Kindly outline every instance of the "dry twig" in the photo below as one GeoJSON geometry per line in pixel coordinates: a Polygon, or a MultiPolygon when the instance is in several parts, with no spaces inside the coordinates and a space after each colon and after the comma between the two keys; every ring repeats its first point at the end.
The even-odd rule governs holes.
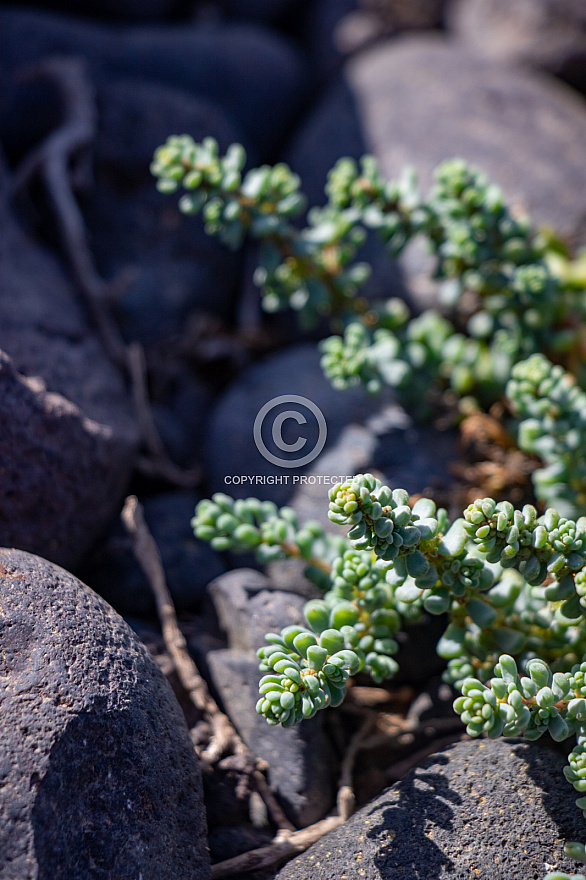
{"type": "Polygon", "coordinates": [[[168,457],[154,420],[149,398],[146,361],[143,348],[140,343],[134,342],[129,344],[126,350],[126,362],[131,384],[134,405],[141,434],[149,455],[139,457],[136,463],[138,470],[150,477],[160,477],[175,485],[185,488],[192,488],[198,484],[201,477],[199,467],[186,470],[177,466],[168,457]]]}
{"type": "Polygon", "coordinates": [[[376,721],[376,713],[372,712],[352,738],[342,762],[337,799],[338,815],[331,816],[299,831],[290,832],[280,831],[271,843],[212,866],[212,880],[231,876],[238,877],[245,872],[273,867],[301,853],[327,834],[346,822],[355,810],[355,798],[352,785],[352,779],[355,761],[363,741],[376,721]]]}
{"type": "Polygon", "coordinates": [[[106,351],[111,359],[130,379],[137,418],[144,444],[149,454],[138,458],[138,469],[150,476],[161,477],[173,484],[190,489],[199,482],[198,469],[187,471],[174,464],[167,455],[153,419],[148,392],[143,349],[137,342],[127,346],[116,323],[110,315],[108,303],[118,297],[121,288],[127,281],[125,275],[108,283],[97,272],[89,244],[83,217],[73,192],[70,180],[70,159],[94,141],[98,129],[94,95],[81,58],[49,58],[28,72],[28,77],[49,76],[56,82],[62,94],[64,106],[64,121],[25,160],[14,176],[11,189],[13,194],[25,186],[36,172],[42,175],[58,221],[64,248],[81,295],[88,308],[106,351]]]}
{"type": "Polygon", "coordinates": [[[237,754],[245,754],[248,750],[226,716],[219,708],[211,696],[207,687],[188,651],[185,639],[179,627],[172,599],[167,586],[158,548],[146,524],[141,506],[135,496],[130,496],[126,500],[121,516],[124,524],[133,541],[136,556],[153,590],[164,641],[182,685],[195,706],[204,713],[211,725],[213,732],[211,743],[201,756],[204,761],[214,763],[230,748],[237,754]]]}
{"type": "Polygon", "coordinates": [[[283,831],[278,834],[271,843],[264,846],[216,864],[212,866],[212,880],[234,876],[239,877],[248,871],[259,870],[275,866],[303,852],[325,835],[339,827],[344,821],[340,816],[332,816],[301,830],[293,832],[283,831]]]}
{"type": "Polygon", "coordinates": [[[247,770],[251,775],[256,788],[266,805],[272,819],[279,828],[294,830],[294,826],[289,822],[265,782],[260,782],[261,770],[266,768],[266,763],[256,758],[240,737],[228,718],[220,709],[210,694],[206,684],[189,653],[184,637],[179,627],[173,602],[167,586],[159,551],[144,519],[142,508],[135,496],[130,496],[126,500],[121,516],[124,524],[133,541],[135,555],[146,576],[154,595],[164,641],[181,683],[194,705],[204,714],[212,730],[211,740],[206,749],[199,754],[200,760],[208,764],[214,764],[227,751],[232,750],[234,754],[242,756],[247,770]]]}
{"type": "Polygon", "coordinates": [[[376,713],[372,712],[365,720],[350,742],[342,763],[337,798],[337,807],[340,818],[345,821],[353,814],[356,804],[352,781],[354,767],[357,755],[360,750],[365,739],[376,722],[377,718],[376,713]]]}
{"type": "Polygon", "coordinates": [[[16,173],[13,183],[13,192],[24,186],[36,172],[41,172],[57,217],[65,250],[79,287],[83,295],[107,352],[119,367],[125,366],[125,346],[118,329],[105,307],[107,283],[97,274],[87,239],[84,221],[69,182],[69,163],[72,156],[92,143],[96,136],[97,120],[94,94],[85,72],[83,63],[79,58],[48,58],[28,73],[29,78],[48,75],[58,84],[64,100],[65,116],[62,125],[49,135],[25,160],[16,173]]]}

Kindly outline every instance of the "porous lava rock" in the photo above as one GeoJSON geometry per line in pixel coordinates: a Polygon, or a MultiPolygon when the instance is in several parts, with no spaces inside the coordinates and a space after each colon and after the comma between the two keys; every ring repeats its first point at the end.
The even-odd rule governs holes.
{"type": "Polygon", "coordinates": [[[154,661],[123,620],[100,598],[66,571],[34,555],[4,548],[0,552],[0,740],[0,876],[12,880],[135,880],[139,877],[161,880],[209,880],[209,864],[200,772],[183,716],[170,688],[154,661]]]}

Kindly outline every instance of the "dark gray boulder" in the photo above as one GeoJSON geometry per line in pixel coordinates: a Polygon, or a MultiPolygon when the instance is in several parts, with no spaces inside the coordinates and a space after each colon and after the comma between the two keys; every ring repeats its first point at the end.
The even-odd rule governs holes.
{"type": "Polygon", "coordinates": [[[299,827],[303,827],[324,817],[333,805],[336,762],[324,728],[324,712],[296,727],[287,729],[271,726],[254,709],[258,700],[259,662],[254,652],[232,649],[209,652],[207,659],[212,681],[226,711],[246,744],[262,759],[269,764],[268,779],[270,787],[277,795],[288,817],[299,827]]]}
{"type": "Polygon", "coordinates": [[[29,5],[95,18],[110,19],[117,22],[141,22],[161,20],[178,12],[181,5],[180,0],[82,0],[39,0],[29,5]]]}
{"type": "MultiPolygon", "coordinates": [[[[210,491],[222,491],[235,497],[255,496],[264,499],[270,498],[278,504],[284,504],[301,484],[301,478],[310,473],[319,474],[321,440],[325,437],[323,449],[327,452],[335,443],[344,428],[351,423],[361,423],[391,398],[390,392],[374,398],[360,387],[345,391],[336,391],[322,373],[319,353],[313,344],[301,344],[271,355],[248,368],[223,393],[212,412],[207,437],[206,466],[210,491]],[[292,411],[296,417],[289,416],[283,421],[280,442],[290,446],[302,443],[297,452],[285,451],[275,443],[273,429],[279,431],[279,420],[292,411]],[[253,431],[256,418],[266,451],[262,454],[256,444],[253,431]],[[281,400],[286,394],[304,398],[304,402],[281,400]],[[317,451],[317,457],[299,466],[299,460],[317,451]],[[326,427],[324,432],[313,406],[321,411],[326,427]],[[264,457],[266,452],[288,465],[277,463],[264,457]]],[[[333,486],[336,475],[324,474],[333,486]]]]}
{"type": "Polygon", "coordinates": [[[47,92],[35,84],[26,86],[19,81],[17,72],[45,57],[53,55],[73,55],[86,59],[93,82],[100,83],[111,77],[129,76],[178,88],[219,105],[241,131],[245,146],[266,155],[277,146],[294,120],[305,91],[305,76],[300,55],[291,43],[267,29],[248,23],[126,27],[110,27],[63,16],[5,7],[0,10],[0,55],[6,80],[0,103],[3,134],[11,150],[26,143],[26,135],[35,120],[20,118],[27,112],[47,117],[47,92]]]}
{"type": "Polygon", "coordinates": [[[210,584],[209,590],[222,628],[226,634],[229,648],[208,653],[206,658],[212,680],[226,710],[241,736],[259,758],[266,760],[269,765],[268,778],[271,788],[276,792],[291,820],[301,827],[323,817],[332,806],[335,763],[333,752],[324,728],[325,713],[321,712],[311,720],[293,728],[272,727],[254,710],[258,699],[259,663],[255,650],[265,643],[265,633],[303,622],[303,609],[306,600],[296,593],[271,589],[270,579],[252,569],[238,569],[222,575],[210,584]]]}
{"type": "Polygon", "coordinates": [[[401,406],[389,406],[369,419],[367,426],[374,436],[376,442],[368,462],[368,468],[382,474],[386,483],[393,488],[404,488],[411,494],[436,494],[439,489],[444,494],[452,481],[451,468],[461,458],[454,430],[439,429],[428,423],[417,423],[401,406]]]}
{"type": "Polygon", "coordinates": [[[109,78],[98,83],[96,98],[98,109],[98,129],[94,152],[98,172],[103,169],[104,178],[108,173],[118,176],[120,185],[126,182],[126,188],[154,181],[149,172],[154,150],[172,134],[189,133],[197,142],[208,136],[214,137],[223,152],[234,141],[242,137],[240,127],[230,121],[219,103],[193,94],[187,89],[144,80],[136,74],[109,78]]]}
{"type": "Polygon", "coordinates": [[[257,848],[270,844],[274,836],[272,831],[255,827],[249,824],[233,827],[220,826],[211,830],[209,836],[211,862],[220,862],[257,848]]]}
{"type": "Polygon", "coordinates": [[[464,741],[428,759],[339,828],[284,867],[273,880],[331,880],[342,877],[348,880],[461,880],[475,876],[497,880],[539,880],[552,868],[574,874],[577,866],[562,854],[564,840],[582,840],[585,821],[574,803],[574,794],[563,776],[564,757],[546,747],[517,740],[464,741]]]}
{"type": "MultiPolygon", "coordinates": [[[[186,469],[190,469],[198,462],[204,434],[204,430],[213,395],[206,385],[194,376],[184,363],[177,359],[177,367],[165,370],[165,357],[159,359],[155,354],[152,370],[158,381],[151,381],[151,406],[153,417],[164,446],[172,460],[186,469]]],[[[163,343],[166,352],[174,351],[167,341],[163,343]]],[[[157,353],[162,349],[158,346],[157,353]]]]}
{"type": "MultiPolygon", "coordinates": [[[[174,491],[144,499],[143,503],[145,519],[159,549],[167,581],[176,609],[180,612],[198,612],[204,602],[209,581],[221,575],[225,568],[220,556],[211,549],[209,545],[195,538],[191,525],[195,507],[200,497],[189,491],[174,491]]],[[[117,517],[105,541],[101,542],[85,561],[83,567],[76,574],[115,608],[120,614],[147,617],[155,613],[154,599],[143,572],[135,557],[132,540],[117,517]]]]}
{"type": "Polygon", "coordinates": [[[219,0],[218,4],[224,13],[230,17],[241,20],[248,20],[268,24],[281,23],[289,13],[294,13],[295,17],[302,15],[307,7],[311,5],[312,0],[219,0]]]}
{"type": "Polygon", "coordinates": [[[337,70],[343,62],[345,55],[338,37],[345,18],[355,12],[359,6],[359,0],[338,0],[334,3],[329,0],[314,0],[306,18],[304,29],[304,36],[316,74],[321,79],[325,80],[337,70]]]}
{"type": "Polygon", "coordinates": [[[586,110],[580,98],[560,84],[486,60],[443,37],[430,35],[399,39],[382,44],[354,58],[345,69],[356,101],[370,150],[379,158],[385,174],[396,177],[407,164],[417,169],[424,190],[431,182],[433,169],[443,160],[459,156],[481,168],[503,187],[509,202],[529,210],[535,223],[550,223],[563,235],[583,235],[586,225],[584,202],[586,191],[583,169],[586,162],[586,110]]]}
{"type": "Polygon", "coordinates": [[[448,27],[473,51],[502,62],[516,62],[548,70],[583,91],[586,86],[586,7],[581,0],[466,0],[457,0],[449,6],[448,27]]]}
{"type": "Polygon", "coordinates": [[[40,554],[70,568],[97,537],[116,510],[128,481],[138,441],[138,431],[123,380],[106,356],[57,261],[24,234],[6,210],[0,221],[2,244],[0,255],[0,450],[3,489],[0,501],[0,543],[40,554]]]}
{"type": "Polygon", "coordinates": [[[92,238],[93,247],[100,273],[109,279],[124,271],[128,280],[116,302],[116,315],[126,337],[148,344],[163,340],[173,334],[180,334],[191,310],[200,310],[228,316],[239,280],[240,258],[204,232],[201,218],[182,216],[177,205],[178,197],[159,194],[149,168],[155,149],[173,134],[189,133],[197,142],[208,136],[215,137],[224,152],[231,142],[243,140],[241,133],[219,106],[205,99],[191,96],[187,91],[135,78],[122,78],[103,82],[98,89],[99,126],[95,147],[94,184],[83,200],[83,210],[92,238]]]}
{"type": "Polygon", "coordinates": [[[208,880],[209,863],[199,769],[182,713],[162,673],[130,629],[106,603],[67,572],[35,556],[12,550],[0,550],[0,652],[4,659],[0,671],[0,876],[15,880],[135,880],[139,877],[175,880],[208,880]]]}

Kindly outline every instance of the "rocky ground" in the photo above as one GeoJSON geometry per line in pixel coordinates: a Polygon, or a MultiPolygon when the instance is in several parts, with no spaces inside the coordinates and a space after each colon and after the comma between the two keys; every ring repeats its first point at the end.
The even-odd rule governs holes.
{"type": "MultiPolygon", "coordinates": [[[[571,246],[586,242],[586,16],[580,0],[275,0],[41,0],[0,10],[0,547],[0,579],[0,879],[5,880],[164,880],[207,880],[211,866],[269,844],[280,826],[301,830],[331,815],[341,786],[352,785],[359,812],[284,867],[292,849],[269,861],[216,870],[214,875],[255,880],[278,878],[541,878],[547,861],[573,871],[562,853],[562,840],[585,837],[560,769],[561,755],[515,742],[464,742],[434,648],[443,626],[435,619],[410,630],[401,645],[398,677],[383,689],[357,679],[345,704],[291,730],[271,729],[256,714],[257,650],[266,632],[300,620],[303,603],[314,595],[295,564],[275,563],[261,574],[250,560],[216,554],[194,538],[189,524],[197,500],[219,490],[292,504],[305,519],[324,519],[326,489],[269,481],[284,472],[258,454],[251,425],[263,403],[285,393],[311,398],[325,414],[329,434],[323,454],[300,474],[346,474],[377,468],[393,485],[450,499],[459,480],[463,498],[476,484],[457,467],[463,452],[452,432],[418,424],[392,400],[333,390],[321,373],[315,342],[323,328],[305,333],[286,314],[263,318],[253,277],[256,249],[230,253],[156,189],[148,168],[154,149],[174,132],[244,144],[250,165],[285,160],[300,174],[310,204],[322,202],[327,171],[339,157],[374,153],[389,176],[412,164],[426,187],[438,162],[457,155],[485,169],[537,223],[553,226],[571,246]],[[136,493],[157,546],[190,654],[241,738],[216,759],[198,761],[213,732],[202,703],[190,701],[161,636],[154,595],[119,516],[125,496],[136,493]],[[233,475],[268,478],[261,486],[225,483],[233,475]]],[[[426,255],[412,248],[394,265],[376,242],[367,240],[362,256],[374,265],[368,295],[401,296],[416,310],[434,301],[426,255]]]]}

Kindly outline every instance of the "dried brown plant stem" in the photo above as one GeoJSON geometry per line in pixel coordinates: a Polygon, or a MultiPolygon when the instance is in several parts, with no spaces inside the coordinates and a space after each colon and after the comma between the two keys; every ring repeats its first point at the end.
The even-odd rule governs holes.
{"type": "Polygon", "coordinates": [[[63,245],[79,288],[94,320],[104,346],[112,360],[122,369],[125,365],[125,346],[118,329],[104,305],[109,295],[109,286],[97,273],[87,238],[84,220],[72,190],[69,178],[69,164],[72,156],[93,143],[97,129],[97,115],[93,90],[85,73],[85,68],[82,59],[67,57],[47,59],[27,72],[28,78],[48,76],[57,83],[64,102],[64,121],[25,160],[16,173],[13,183],[13,191],[19,190],[38,172],[43,178],[59,224],[63,245]]]}
{"type": "Polygon", "coordinates": [[[148,455],[140,456],[136,464],[142,472],[185,488],[193,488],[199,481],[199,470],[183,470],[173,463],[167,455],[153,419],[148,393],[147,374],[143,349],[137,342],[127,346],[109,311],[108,303],[115,298],[126,282],[124,276],[107,283],[97,272],[89,244],[84,220],[71,186],[70,164],[72,157],[94,142],[97,131],[97,115],[94,93],[85,71],[82,59],[68,57],[47,59],[27,72],[28,78],[47,76],[55,81],[62,95],[64,110],[63,122],[26,158],[14,176],[11,189],[13,195],[26,185],[35,174],[41,173],[59,225],[62,243],[78,288],[91,316],[107,354],[113,362],[130,380],[139,428],[148,455]]]}
{"type": "Polygon", "coordinates": [[[271,843],[212,866],[212,880],[227,877],[237,878],[247,871],[258,870],[275,866],[303,852],[327,834],[339,827],[351,816],[355,808],[355,798],[352,785],[352,776],[357,755],[360,750],[362,742],[376,722],[376,713],[372,712],[352,738],[346,751],[342,764],[338,789],[337,802],[338,815],[331,816],[301,830],[292,833],[280,831],[271,843]]]}
{"type": "Polygon", "coordinates": [[[364,741],[376,723],[377,717],[376,712],[371,712],[351,739],[342,762],[340,777],[338,785],[337,805],[338,813],[342,821],[346,821],[355,811],[356,803],[352,781],[353,773],[357,755],[361,748],[364,741]]]}
{"type": "Polygon", "coordinates": [[[174,485],[184,488],[192,488],[198,484],[201,476],[199,467],[185,470],[174,464],[167,455],[155,423],[149,397],[147,368],[143,346],[139,343],[133,342],[126,347],[126,364],[131,386],[134,405],[142,437],[149,454],[137,458],[137,469],[147,476],[163,478],[174,485]]]}
{"type": "Polygon", "coordinates": [[[270,844],[216,864],[212,866],[212,880],[230,877],[239,878],[245,872],[273,867],[303,852],[319,840],[326,834],[336,829],[344,822],[340,816],[332,816],[301,830],[293,832],[281,831],[270,844]]]}
{"type": "Polygon", "coordinates": [[[128,496],[121,515],[124,525],[132,540],[136,557],[153,591],[164,642],[181,683],[195,707],[204,714],[212,729],[212,735],[209,745],[198,755],[204,763],[211,764],[217,762],[228,750],[243,757],[256,789],[265,803],[270,816],[277,826],[285,830],[294,830],[294,826],[289,822],[265,781],[260,771],[267,766],[255,756],[242,740],[228,718],[219,708],[188,651],[185,639],[179,627],[173,601],[168,588],[158,548],[146,524],[142,508],[135,496],[128,496]]]}

